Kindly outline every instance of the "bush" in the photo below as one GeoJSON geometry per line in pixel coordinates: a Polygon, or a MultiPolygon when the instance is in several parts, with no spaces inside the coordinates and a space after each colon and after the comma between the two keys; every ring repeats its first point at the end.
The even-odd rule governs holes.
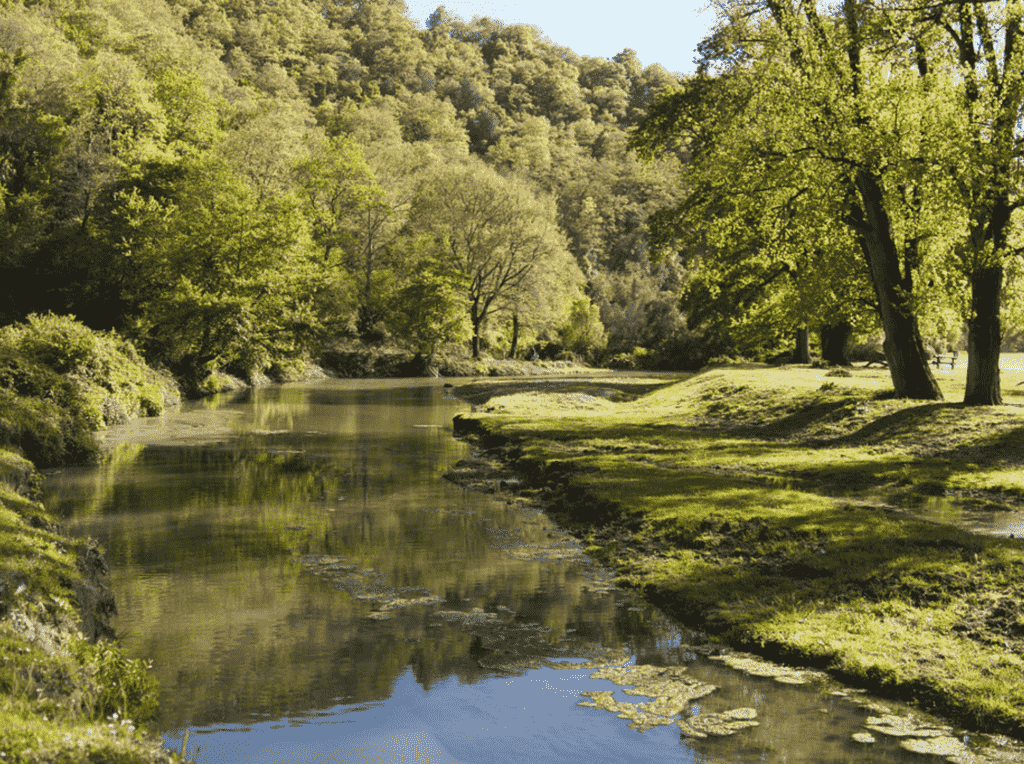
{"type": "Polygon", "coordinates": [[[597,306],[591,304],[590,299],[584,298],[574,302],[571,306],[569,316],[566,322],[560,327],[559,332],[565,350],[580,355],[587,355],[594,351],[602,350],[608,343],[608,337],[600,318],[600,312],[597,306]]]}
{"type": "Polygon", "coordinates": [[[115,333],[95,333],[69,316],[31,315],[26,322],[0,328],[0,444],[16,448],[42,468],[87,460],[97,451],[90,431],[140,415],[150,416],[162,413],[167,400],[176,400],[177,392],[174,382],[146,366],[133,346],[115,333]]]}
{"type": "Polygon", "coordinates": [[[28,396],[18,396],[0,388],[0,445],[15,448],[39,467],[50,467],[87,461],[93,457],[97,450],[92,434],[91,421],[79,410],[63,408],[52,401],[28,396]]]}
{"type": "Polygon", "coordinates": [[[117,646],[107,642],[95,644],[83,639],[76,639],[72,646],[73,653],[96,684],[97,692],[94,707],[95,719],[104,719],[115,714],[140,722],[149,721],[158,707],[158,681],[146,671],[150,666],[142,660],[126,658],[117,646]]]}
{"type": "Polygon", "coordinates": [[[74,316],[58,316],[51,313],[46,315],[32,314],[24,324],[7,327],[8,332],[19,352],[26,357],[60,374],[68,374],[87,366],[91,357],[96,353],[97,336],[88,328],[74,320],[74,316]]]}
{"type": "Polygon", "coordinates": [[[11,387],[21,394],[44,397],[87,418],[92,429],[99,429],[108,424],[119,423],[136,416],[152,416],[162,413],[167,401],[176,401],[179,395],[173,380],[149,368],[131,343],[113,332],[94,332],[75,320],[74,316],[39,315],[34,313],[24,323],[5,327],[0,333],[0,374],[21,385],[11,387]],[[60,388],[56,395],[44,393],[46,387],[60,388]]]}
{"type": "Polygon", "coordinates": [[[631,353],[619,353],[608,358],[605,364],[608,368],[619,370],[634,370],[636,367],[636,357],[631,353]]]}

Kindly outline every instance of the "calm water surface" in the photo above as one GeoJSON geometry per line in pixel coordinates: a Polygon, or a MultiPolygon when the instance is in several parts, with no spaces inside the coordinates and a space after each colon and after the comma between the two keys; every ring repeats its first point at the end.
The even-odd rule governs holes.
{"type": "Polygon", "coordinates": [[[849,739],[871,712],[815,688],[784,686],[768,679],[746,676],[690,652],[695,636],[627,592],[608,590],[608,574],[570,552],[575,545],[542,514],[507,497],[466,491],[441,478],[469,449],[451,436],[451,418],[469,407],[447,396],[439,381],[340,381],[267,387],[184,406],[167,416],[112,429],[104,435],[108,456],[100,466],[51,472],[45,499],[75,533],[93,535],[105,546],[120,612],[115,625],[132,655],[151,658],[162,688],[159,728],[168,747],[179,750],[187,730],[189,755],[201,763],[254,762],[778,762],[929,761],[883,738],[869,750],[849,739]],[[602,649],[619,653],[625,661],[668,666],[686,663],[692,676],[721,689],[691,705],[688,715],[756,707],[761,726],[724,738],[685,740],[674,725],[638,733],[610,712],[578,706],[581,691],[616,690],[615,700],[642,702],[608,681],[589,677],[593,669],[502,668],[480,637],[479,623],[524,654],[556,659],[602,649]]]}

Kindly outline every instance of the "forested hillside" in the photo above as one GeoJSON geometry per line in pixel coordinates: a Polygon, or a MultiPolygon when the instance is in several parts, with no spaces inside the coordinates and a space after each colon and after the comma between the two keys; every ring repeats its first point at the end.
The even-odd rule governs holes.
{"type": "Polygon", "coordinates": [[[611,60],[581,57],[545,38],[537,28],[478,18],[464,22],[439,7],[422,30],[408,18],[402,0],[24,0],[0,2],[0,324],[42,312],[70,313],[97,329],[115,328],[138,344],[149,359],[185,376],[217,366],[246,376],[293,360],[337,337],[394,342],[427,354],[457,344],[501,356],[551,341],[571,351],[679,355],[688,339],[676,302],[681,273],[675,257],[651,266],[646,242],[652,211],[677,205],[681,191],[675,158],[644,164],[627,147],[627,130],[641,121],[657,93],[678,80],[655,63],[645,68],[629,48],[611,60]]]}

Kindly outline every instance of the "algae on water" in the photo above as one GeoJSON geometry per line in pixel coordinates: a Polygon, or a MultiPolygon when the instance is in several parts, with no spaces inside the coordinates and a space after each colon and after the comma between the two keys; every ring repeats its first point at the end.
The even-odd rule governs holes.
{"type": "Polygon", "coordinates": [[[677,725],[681,733],[692,738],[733,735],[740,730],[758,725],[755,708],[740,708],[720,713],[703,713],[679,719],[694,701],[713,693],[718,687],[691,678],[681,666],[664,667],[649,665],[627,666],[607,666],[591,674],[591,678],[608,680],[625,687],[625,694],[652,697],[651,701],[637,703],[614,701],[614,691],[592,691],[580,693],[590,700],[581,701],[577,705],[610,711],[630,721],[630,727],[640,732],[659,726],[677,725]]]}
{"type": "Polygon", "coordinates": [[[769,677],[780,683],[798,685],[804,684],[813,679],[820,679],[827,676],[822,672],[806,669],[796,669],[772,663],[758,658],[750,654],[736,652],[723,655],[711,655],[709,659],[722,662],[734,669],[741,671],[753,676],[769,677]]]}

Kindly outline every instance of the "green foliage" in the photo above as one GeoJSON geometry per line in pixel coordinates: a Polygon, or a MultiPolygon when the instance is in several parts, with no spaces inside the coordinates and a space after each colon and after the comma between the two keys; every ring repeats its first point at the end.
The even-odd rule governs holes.
{"type": "MultiPolygon", "coordinates": [[[[173,383],[148,367],[130,342],[114,332],[94,332],[76,320],[74,316],[39,315],[33,314],[24,322],[0,329],[0,347],[7,347],[13,362],[16,356],[41,366],[65,378],[63,386],[74,385],[83,399],[86,415],[94,429],[128,417],[157,415],[163,412],[166,399],[175,400],[178,395],[173,383]]],[[[48,397],[42,382],[36,382],[34,387],[14,386],[22,394],[48,397]]],[[[62,406],[73,408],[72,400],[66,396],[53,398],[62,406]]],[[[62,389],[62,385],[54,385],[54,389],[62,389]]]]}
{"type": "Polygon", "coordinates": [[[503,177],[478,160],[441,169],[421,185],[411,213],[414,223],[418,230],[445,242],[445,259],[451,269],[462,274],[468,286],[469,317],[472,324],[474,357],[478,357],[483,325],[490,316],[504,309],[511,309],[540,283],[534,277],[546,272],[563,272],[563,280],[554,284],[554,302],[564,299],[578,283],[573,273],[575,269],[555,224],[553,206],[535,196],[530,186],[514,176],[503,177]]]}
{"type": "Polygon", "coordinates": [[[597,306],[593,305],[589,299],[584,298],[573,302],[570,308],[568,320],[561,326],[560,333],[563,346],[571,352],[583,355],[589,355],[606,347],[608,340],[607,334],[600,318],[600,312],[597,306]]]}
{"type": "Polygon", "coordinates": [[[162,413],[166,399],[176,400],[177,390],[173,383],[145,365],[130,342],[113,333],[94,333],[71,316],[31,315],[27,322],[0,328],[0,436],[6,445],[16,447],[41,467],[82,461],[96,453],[90,431],[140,415],[150,416],[162,413]]]}
{"type": "Polygon", "coordinates": [[[40,315],[31,315],[25,324],[7,329],[6,340],[27,358],[49,368],[57,374],[68,374],[85,368],[97,350],[97,337],[93,332],[70,316],[40,315]]]}
{"type": "Polygon", "coordinates": [[[98,687],[98,693],[93,705],[94,719],[125,717],[141,723],[151,719],[158,706],[158,685],[155,678],[146,671],[152,666],[141,660],[127,658],[116,646],[109,643],[93,643],[83,639],[74,640],[72,653],[86,673],[98,687]]]}
{"type": "Polygon", "coordinates": [[[302,354],[319,331],[320,321],[313,307],[314,295],[330,287],[329,275],[313,267],[307,227],[294,196],[254,189],[222,162],[210,156],[205,164],[193,166],[180,188],[176,211],[164,221],[163,235],[151,240],[136,253],[151,286],[140,299],[141,314],[132,333],[146,338],[146,350],[170,367],[192,376],[215,364],[227,365],[246,375],[266,369],[274,359],[302,354]]]}
{"type": "MultiPolygon", "coordinates": [[[[629,154],[624,130],[645,114],[655,93],[675,81],[660,66],[643,67],[628,48],[612,61],[580,56],[547,40],[533,27],[446,15],[426,30],[417,30],[401,6],[381,0],[331,3],[326,9],[301,0],[278,3],[151,0],[117,4],[85,0],[77,4],[7,3],[0,12],[0,162],[0,323],[21,320],[33,313],[77,314],[88,327],[120,329],[150,356],[180,373],[202,376],[210,366],[226,367],[243,376],[298,358],[327,338],[359,332],[366,339],[383,336],[389,301],[416,276],[415,237],[425,229],[422,217],[411,221],[412,203],[423,181],[462,164],[473,151],[491,168],[518,174],[503,183],[522,199],[523,230],[549,241],[532,275],[495,297],[477,316],[476,337],[500,334],[513,315],[525,336],[552,338],[582,280],[563,257],[568,250],[585,273],[614,271],[645,258],[648,217],[657,206],[675,203],[674,167],[667,161],[646,169],[629,154]],[[565,275],[566,290],[548,288],[565,275]]],[[[476,183],[472,172],[448,183],[476,183]]]]}
{"type": "Polygon", "coordinates": [[[472,335],[472,327],[469,319],[468,302],[469,284],[466,276],[447,265],[442,256],[435,255],[424,260],[408,284],[397,291],[390,311],[391,317],[390,324],[394,332],[414,350],[431,358],[444,347],[467,341],[472,335]]]}
{"type": "MultiPolygon", "coordinates": [[[[40,467],[50,467],[86,461],[95,455],[96,449],[92,437],[94,420],[83,412],[80,400],[77,410],[71,411],[50,400],[16,395],[5,389],[0,389],[0,441],[5,446],[15,448],[40,467]]],[[[75,392],[73,388],[61,392],[73,399],[75,392]]]]}

